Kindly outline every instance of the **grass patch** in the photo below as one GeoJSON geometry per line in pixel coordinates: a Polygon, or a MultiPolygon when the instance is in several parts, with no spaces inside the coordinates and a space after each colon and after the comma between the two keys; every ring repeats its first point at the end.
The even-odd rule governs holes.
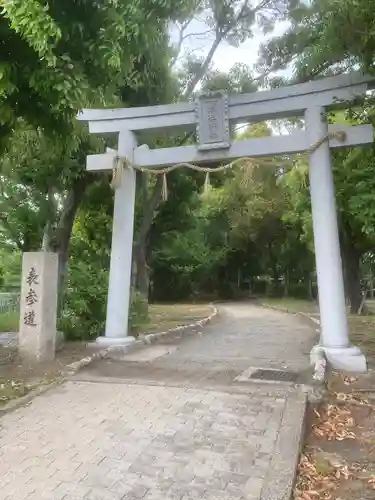
{"type": "Polygon", "coordinates": [[[208,305],[204,304],[179,304],[175,305],[163,304],[152,304],[149,308],[149,322],[139,329],[139,333],[152,333],[164,331],[180,326],[189,324],[209,316],[212,312],[212,308],[208,305]]]}
{"type": "Polygon", "coordinates": [[[290,313],[296,313],[300,312],[309,313],[318,313],[318,308],[315,302],[301,299],[287,298],[262,298],[261,301],[263,305],[274,307],[283,311],[290,313]]]}
{"type": "Polygon", "coordinates": [[[16,332],[18,331],[19,323],[19,312],[15,311],[11,311],[9,312],[0,314],[0,332],[16,332]]]}

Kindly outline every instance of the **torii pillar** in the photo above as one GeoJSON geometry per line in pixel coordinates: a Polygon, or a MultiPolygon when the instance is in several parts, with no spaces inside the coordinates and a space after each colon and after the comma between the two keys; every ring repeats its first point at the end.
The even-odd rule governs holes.
{"type": "MultiPolygon", "coordinates": [[[[341,255],[340,248],[334,185],[329,144],[326,140],[313,152],[309,156],[309,175],[315,254],[318,285],[321,331],[320,345],[316,346],[311,353],[311,361],[315,361],[317,351],[322,350],[330,363],[336,368],[356,372],[363,372],[367,370],[366,359],[358,347],[350,346],[348,329],[341,255]]],[[[310,145],[328,135],[328,125],[326,121],[324,108],[318,107],[309,107],[305,113],[306,130],[310,145]]]]}
{"type": "MultiPolygon", "coordinates": [[[[112,232],[111,254],[105,330],[105,335],[97,338],[99,345],[109,346],[113,345],[124,346],[136,341],[134,337],[128,335],[129,312],[131,300],[131,277],[133,236],[136,184],[136,172],[131,168],[127,168],[122,171],[119,184],[116,188],[115,193],[112,232]]],[[[133,132],[123,129],[119,134],[118,143],[118,155],[126,157],[132,162],[137,143],[133,132]]]]}

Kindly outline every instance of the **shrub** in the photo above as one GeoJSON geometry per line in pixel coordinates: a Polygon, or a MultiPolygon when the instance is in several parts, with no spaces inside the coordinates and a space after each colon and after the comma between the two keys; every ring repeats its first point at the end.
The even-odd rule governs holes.
{"type": "Polygon", "coordinates": [[[106,306],[106,301],[108,282],[108,271],[101,269],[95,269],[90,264],[82,262],[76,265],[73,261],[69,266],[67,279],[63,295],[62,306],[58,323],[58,329],[63,330],[66,340],[92,340],[103,333],[105,324],[106,306]]]}
{"type": "MultiPolygon", "coordinates": [[[[101,269],[95,269],[89,264],[81,262],[78,266],[73,263],[69,266],[68,276],[63,299],[63,304],[58,323],[59,330],[63,331],[66,340],[92,340],[104,333],[106,313],[106,308],[108,284],[108,271],[101,269]]],[[[131,329],[137,331],[140,327],[148,322],[148,303],[146,298],[138,292],[133,292],[131,296],[131,301],[129,315],[129,325],[131,329]]]]}

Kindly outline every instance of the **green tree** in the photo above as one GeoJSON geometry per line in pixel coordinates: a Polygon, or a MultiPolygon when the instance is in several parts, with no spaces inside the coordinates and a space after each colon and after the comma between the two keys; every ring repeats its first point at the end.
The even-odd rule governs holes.
{"type": "MultiPolygon", "coordinates": [[[[7,136],[19,117],[35,125],[44,127],[48,130],[71,130],[72,119],[78,110],[91,104],[110,104],[118,101],[118,87],[126,81],[128,86],[137,89],[141,79],[138,66],[143,55],[148,62],[161,57],[160,47],[165,43],[165,24],[174,14],[178,17],[189,5],[189,0],[138,0],[133,2],[105,0],[90,2],[82,0],[71,2],[56,0],[1,0],[0,35],[2,51],[0,94],[0,114],[1,136],[7,136]]],[[[146,63],[142,69],[147,69],[146,63]]]]}
{"type": "Polygon", "coordinates": [[[283,35],[274,37],[263,45],[260,54],[260,67],[263,72],[268,73],[286,68],[290,63],[295,72],[295,78],[301,81],[307,80],[324,75],[339,73],[361,67],[366,71],[372,72],[374,67],[375,41],[375,21],[374,10],[375,4],[373,0],[313,0],[308,2],[304,0],[297,0],[290,4],[287,16],[289,22],[289,26],[283,35]]]}
{"type": "MultiPolygon", "coordinates": [[[[375,18],[372,1],[350,0],[344,2],[323,0],[315,0],[311,2],[298,1],[289,11],[289,27],[282,36],[274,38],[262,47],[259,65],[265,74],[289,66],[295,71],[292,80],[303,81],[318,77],[360,69],[366,72],[373,72],[374,64],[375,30],[375,18]]],[[[357,312],[362,299],[361,288],[361,260],[372,251],[375,241],[371,228],[374,224],[373,211],[374,187],[370,173],[373,167],[373,149],[354,148],[332,152],[340,238],[344,269],[346,293],[352,312],[357,312]]],[[[371,102],[358,103],[347,114],[335,114],[332,118],[335,122],[364,123],[373,122],[374,110],[371,102]]],[[[303,215],[305,220],[310,216],[303,215]]]]}
{"type": "MultiPolygon", "coordinates": [[[[4,184],[8,193],[4,191],[1,199],[2,229],[17,245],[22,250],[41,248],[43,234],[43,248],[59,252],[60,276],[64,275],[67,262],[69,242],[75,215],[87,187],[95,179],[85,171],[86,156],[103,148],[103,141],[87,134],[73,117],[78,109],[91,103],[104,104],[123,101],[127,106],[160,102],[168,92],[168,85],[174,83],[169,76],[169,52],[166,32],[168,20],[190,6],[188,2],[138,2],[137,3],[104,1],[95,3],[77,2],[69,10],[59,2],[50,2],[45,9],[40,10],[39,2],[6,2],[0,24],[11,33],[10,40],[18,40],[18,46],[24,47],[26,52],[34,51],[23,68],[22,74],[11,73],[9,78],[21,78],[11,84],[12,92],[3,94],[2,104],[11,108],[13,114],[8,117],[7,125],[17,126],[15,132],[8,141],[1,164],[4,184]],[[28,96],[30,108],[21,105],[26,96],[28,87],[20,81],[26,77],[35,84],[35,93],[28,96]],[[81,79],[69,84],[70,70],[66,74],[60,66],[60,61],[69,61],[71,71],[81,79]],[[70,127],[70,135],[57,134],[61,129],[55,127],[54,119],[70,127]],[[16,206],[13,194],[26,192],[30,199],[16,206]],[[56,35],[53,41],[51,33],[44,24],[47,18],[56,35]],[[35,26],[39,23],[45,28],[34,34],[35,26]],[[55,90],[55,81],[65,77],[60,86],[55,90]],[[35,129],[34,123],[49,127],[47,132],[40,126],[35,129]],[[43,110],[41,115],[35,114],[38,105],[43,110]],[[8,219],[8,212],[15,216],[12,221],[8,219]],[[12,99],[16,100],[20,107],[14,106],[12,99]]],[[[22,51],[9,51],[9,66],[20,68],[19,57],[26,57],[22,51]]]]}
{"type": "MultiPolygon", "coordinates": [[[[226,42],[236,46],[253,36],[254,26],[258,23],[266,32],[279,16],[286,14],[289,0],[264,0],[254,3],[249,0],[204,0],[194,2],[188,14],[177,18],[177,25],[179,33],[174,49],[175,53],[170,65],[178,82],[176,95],[173,100],[189,100],[194,94],[198,85],[202,83],[202,88],[217,88],[218,84],[223,88],[233,91],[255,90],[254,77],[248,78],[249,74],[248,68],[236,64],[230,73],[229,80],[225,76],[212,71],[212,60],[221,43],[226,42]],[[205,19],[202,35],[206,37],[209,42],[208,49],[205,54],[201,55],[184,51],[184,40],[190,36],[197,36],[197,33],[189,34],[188,29],[192,20],[197,19],[201,15],[205,19]]],[[[142,290],[146,290],[148,286],[147,245],[150,230],[161,198],[162,188],[162,179],[158,179],[149,190],[146,173],[143,180],[143,209],[136,236],[135,248],[136,268],[142,279],[135,277],[135,281],[142,290]]],[[[184,143],[183,138],[175,138],[174,145],[184,143]]],[[[184,141],[191,139],[190,133],[184,141]]]]}

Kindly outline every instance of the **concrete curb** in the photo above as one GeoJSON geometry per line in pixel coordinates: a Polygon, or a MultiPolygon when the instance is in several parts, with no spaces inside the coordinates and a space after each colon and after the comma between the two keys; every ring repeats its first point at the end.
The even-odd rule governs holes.
{"type": "Polygon", "coordinates": [[[54,388],[64,382],[67,377],[75,375],[79,370],[96,360],[106,358],[109,354],[114,352],[119,353],[123,353],[127,352],[131,349],[155,342],[161,338],[167,335],[180,332],[201,326],[203,326],[209,322],[218,314],[218,310],[213,303],[209,304],[213,312],[209,316],[192,323],[172,328],[168,330],[142,336],[142,338],[127,346],[112,346],[101,350],[89,356],[87,356],[78,361],[72,363],[61,369],[59,378],[48,384],[42,385],[31,391],[27,394],[11,401],[0,408],[0,417],[5,414],[15,410],[30,403],[35,397],[43,394],[49,390],[54,388]]]}
{"type": "Polygon", "coordinates": [[[287,399],[286,404],[281,421],[272,459],[266,475],[265,482],[260,495],[259,500],[288,500],[291,498],[297,475],[298,464],[304,441],[306,418],[307,401],[305,395],[296,399],[287,399]]]}
{"type": "Polygon", "coordinates": [[[172,328],[168,330],[151,334],[144,335],[136,342],[147,344],[154,342],[164,336],[172,333],[176,333],[201,326],[203,326],[209,322],[218,314],[218,310],[216,306],[212,303],[210,306],[213,312],[208,316],[202,319],[197,321],[190,324],[180,326],[172,328]]]}

